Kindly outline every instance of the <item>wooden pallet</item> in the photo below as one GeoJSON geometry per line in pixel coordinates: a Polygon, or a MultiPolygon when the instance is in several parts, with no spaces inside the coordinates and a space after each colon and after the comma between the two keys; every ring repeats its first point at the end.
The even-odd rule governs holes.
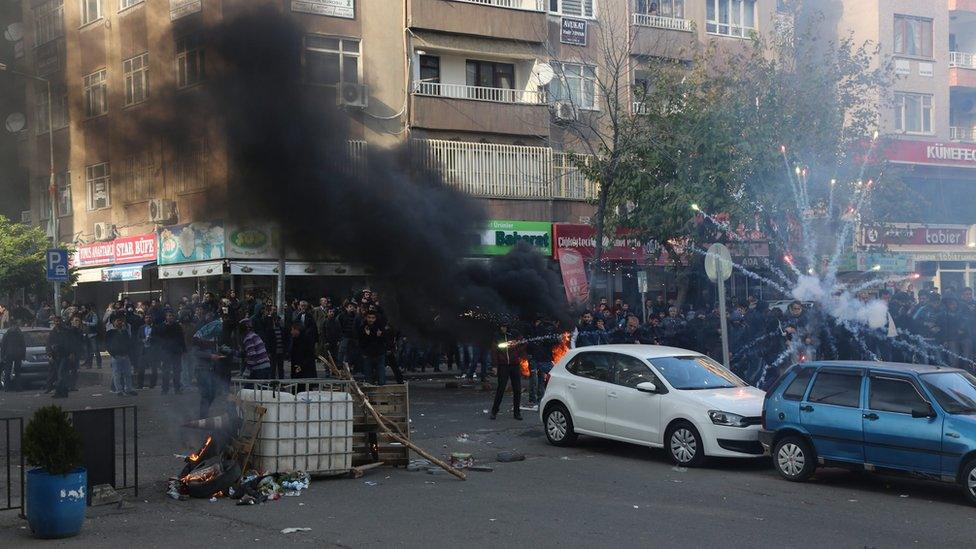
{"type": "MultiPolygon", "coordinates": [[[[354,424],[352,464],[356,466],[381,461],[388,465],[405,466],[409,463],[409,448],[384,435],[373,417],[366,409],[360,399],[354,399],[354,424]]],[[[383,416],[389,427],[409,440],[409,398],[407,385],[391,385],[379,386],[359,385],[377,412],[383,416]]]]}

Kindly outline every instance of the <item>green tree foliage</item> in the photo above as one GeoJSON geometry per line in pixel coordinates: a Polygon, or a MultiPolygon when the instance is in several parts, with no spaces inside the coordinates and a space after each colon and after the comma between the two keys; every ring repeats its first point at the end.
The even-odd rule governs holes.
{"type": "Polygon", "coordinates": [[[0,215],[0,295],[5,295],[24,287],[28,292],[36,292],[42,289],[46,284],[44,258],[49,242],[44,232],[36,227],[14,222],[0,215]]]}
{"type": "Polygon", "coordinates": [[[41,468],[51,474],[61,475],[69,472],[82,463],[82,440],[59,406],[46,406],[36,411],[24,430],[23,443],[23,452],[27,463],[41,468]]]}

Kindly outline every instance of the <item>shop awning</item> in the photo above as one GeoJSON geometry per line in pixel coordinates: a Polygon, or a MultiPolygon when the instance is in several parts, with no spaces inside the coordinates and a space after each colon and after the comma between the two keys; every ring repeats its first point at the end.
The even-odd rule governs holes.
{"type": "Polygon", "coordinates": [[[143,279],[143,269],[147,266],[154,265],[156,262],[148,262],[144,263],[139,263],[115,266],[102,269],[101,276],[101,281],[134,281],[143,279]]]}
{"type": "MultiPolygon", "coordinates": [[[[334,262],[309,262],[287,261],[285,272],[286,276],[367,276],[367,272],[364,268],[351,266],[347,264],[334,262]]],[[[261,276],[278,276],[278,261],[235,261],[231,260],[229,264],[231,274],[238,275],[261,276]]]]}
{"type": "Polygon", "coordinates": [[[188,263],[169,265],[159,265],[158,276],[160,280],[217,276],[224,274],[224,260],[214,261],[188,263]]]}

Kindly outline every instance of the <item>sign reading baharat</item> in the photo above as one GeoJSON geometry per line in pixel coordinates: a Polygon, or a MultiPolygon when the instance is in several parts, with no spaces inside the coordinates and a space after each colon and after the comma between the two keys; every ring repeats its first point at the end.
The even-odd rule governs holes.
{"type": "Polygon", "coordinates": [[[552,255],[552,241],[551,224],[547,222],[499,220],[489,220],[487,228],[480,233],[480,243],[475,248],[475,253],[483,255],[503,255],[515,247],[518,242],[525,242],[537,248],[543,255],[548,257],[552,255]]]}

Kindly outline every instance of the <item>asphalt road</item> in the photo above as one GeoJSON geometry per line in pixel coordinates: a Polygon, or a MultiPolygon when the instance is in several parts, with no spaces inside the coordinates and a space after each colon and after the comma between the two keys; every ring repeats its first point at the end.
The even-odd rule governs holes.
{"type": "MultiPolygon", "coordinates": [[[[186,451],[175,423],[195,410],[196,394],[166,397],[145,393],[125,401],[140,404],[141,489],[138,500],[128,493],[125,505],[92,508],[80,537],[44,543],[49,546],[98,547],[220,547],[302,545],[321,547],[750,547],[972,547],[976,529],[976,513],[953,486],[832,470],[821,471],[811,483],[795,484],[778,479],[766,460],[711,462],[703,469],[678,469],[669,464],[662,451],[582,437],[578,446],[564,450],[547,445],[537,416],[528,412],[522,423],[503,413],[496,422],[487,418],[490,394],[471,387],[445,389],[443,383],[414,381],[411,385],[412,439],[438,455],[463,450],[488,463],[498,451],[515,449],[528,456],[525,462],[494,463],[494,472],[469,472],[469,480],[390,468],[375,469],[361,479],[317,480],[304,494],[257,506],[240,507],[228,500],[173,501],[164,496],[165,478],[179,471],[182,462],[172,455],[186,451]],[[309,532],[281,534],[285,527],[309,527],[309,532]]],[[[0,512],[0,548],[37,545],[15,512],[0,512]]],[[[50,401],[48,397],[31,392],[0,395],[0,413],[20,415],[50,401]]],[[[66,408],[94,407],[121,400],[98,386],[86,386],[63,403],[66,408]]]]}

